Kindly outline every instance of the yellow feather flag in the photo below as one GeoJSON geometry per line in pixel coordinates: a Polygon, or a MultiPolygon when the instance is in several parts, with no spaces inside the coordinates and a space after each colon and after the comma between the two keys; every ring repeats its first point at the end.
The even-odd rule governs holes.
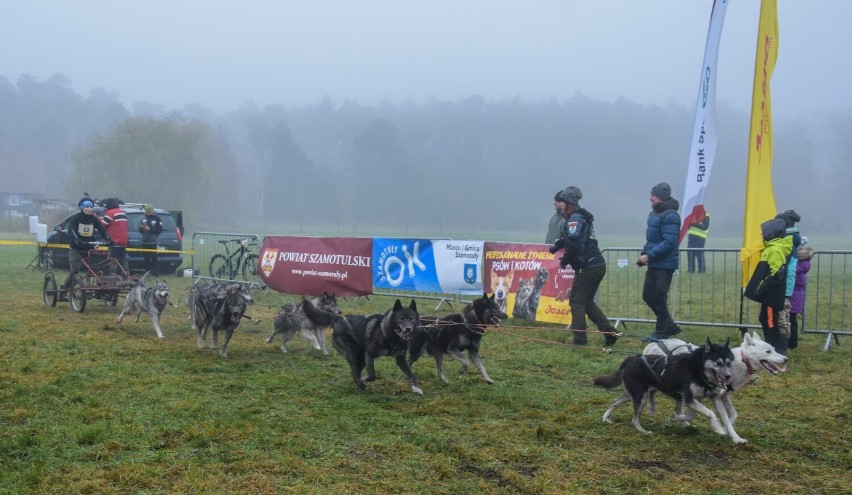
{"type": "Polygon", "coordinates": [[[762,0],[757,43],[748,157],[743,244],[741,251],[741,260],[743,264],[742,288],[746,286],[759,260],[763,245],[763,241],[760,226],[764,221],[774,218],[777,212],[772,183],[772,124],[771,113],[770,80],[775,67],[778,49],[777,0],[762,0]]]}

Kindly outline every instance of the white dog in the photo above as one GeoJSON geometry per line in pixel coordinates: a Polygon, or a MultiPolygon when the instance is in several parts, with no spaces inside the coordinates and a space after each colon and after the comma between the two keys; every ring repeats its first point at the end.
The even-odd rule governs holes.
{"type": "MultiPolygon", "coordinates": [[[[758,379],[758,372],[761,367],[774,376],[784,372],[789,358],[776,352],[772,346],[761,339],[757,333],[745,333],[741,347],[732,349],[735,358],[731,367],[732,376],[727,392],[712,395],[712,401],[728,433],[735,443],[747,443],[747,440],[741,437],[735,432],[733,425],[737,418],[738,414],[730,399],[731,394],[758,379]]],[[[665,339],[646,345],[642,355],[659,355],[668,356],[692,352],[697,346],[678,339],[665,339]]],[[[678,402],[676,406],[676,413],[675,420],[682,421],[686,424],[694,417],[694,413],[690,410],[684,416],[682,403],[678,402]]],[[[648,395],[648,404],[649,414],[653,415],[656,411],[653,390],[648,395]]]]}
{"type": "Polygon", "coordinates": [[[512,283],[514,275],[514,270],[511,270],[507,273],[503,275],[499,275],[496,271],[491,270],[491,292],[494,296],[500,312],[507,313],[507,299],[512,283]]]}

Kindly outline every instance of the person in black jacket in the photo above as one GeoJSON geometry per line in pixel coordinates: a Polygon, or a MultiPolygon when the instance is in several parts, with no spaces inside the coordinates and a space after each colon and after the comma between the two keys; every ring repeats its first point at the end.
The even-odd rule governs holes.
{"type": "Polygon", "coordinates": [[[783,219],[772,219],[761,224],[761,230],[764,241],[764,248],[759,261],[746,287],[744,294],[747,298],[760,303],[759,321],[762,327],[765,341],[774,347],[777,352],[786,355],[788,344],[789,335],[782,332],[780,314],[785,304],[785,294],[787,275],[787,258],[792,251],[793,239],[785,233],[786,225],[783,219]]]}
{"type": "Polygon", "coordinates": [[[571,265],[575,272],[575,276],[569,297],[569,303],[572,315],[573,345],[586,345],[588,341],[586,315],[597,326],[599,331],[605,333],[605,345],[613,346],[617,339],[617,333],[607,317],[594,300],[598,288],[606,273],[606,260],[601,254],[595,234],[592,214],[578,205],[583,193],[576,187],[568,186],[560,193],[565,205],[563,215],[566,219],[561,238],[550,248],[550,252],[555,254],[559,249],[565,249],[560,261],[561,268],[571,265]]]}
{"type": "MultiPolygon", "coordinates": [[[[69,289],[72,279],[80,270],[82,258],[88,257],[88,252],[95,240],[95,231],[99,232],[108,244],[111,240],[100,220],[94,212],[94,203],[91,197],[85,195],[78,203],[80,211],[71,217],[67,223],[66,228],[69,239],[69,274],[62,286],[63,291],[69,289]]],[[[60,293],[60,298],[64,300],[66,296],[66,292],[60,293]]]]}
{"type": "Polygon", "coordinates": [[[145,269],[153,274],[155,278],[159,278],[159,267],[157,255],[158,243],[158,236],[163,230],[163,223],[160,217],[156,214],[152,205],[146,204],[144,207],[145,215],[140,222],[138,230],[142,235],[142,247],[144,250],[145,269]]]}

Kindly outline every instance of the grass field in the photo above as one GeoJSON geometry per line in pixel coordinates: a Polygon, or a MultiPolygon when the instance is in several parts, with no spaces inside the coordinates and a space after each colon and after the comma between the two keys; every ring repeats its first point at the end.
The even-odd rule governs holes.
{"type": "MultiPolygon", "coordinates": [[[[805,336],[786,374],[772,378],[764,372],[758,382],[733,397],[740,413],[736,430],[750,442],[741,447],[713,433],[703,418],[687,429],[669,421],[674,402],[660,397],[658,418],[643,417],[643,424],[655,434],[644,437],[629,424],[629,406],[617,410],[612,426],[601,422],[602,411],[621,393],[593,387],[592,378],[616,368],[626,353],[641,351],[641,341],[623,338],[612,355],[490,332],[483,341],[483,358],[495,385],[486,385],[475,371],[459,378],[455,361],[446,365],[452,384],[441,384],[429,357],[414,364],[425,395],[412,395],[406,379],[389,357],[377,360],[378,378],[365,393],[356,388],[341,355],[320,356],[299,336],[290,342],[288,355],[265,341],[279,304],[297,298],[258,293],[249,313],[262,323],[242,323],[229,347],[229,359],[196,347],[184,302],[187,279],[167,277],[177,308],[168,308],[163,319],[164,340],[157,339],[147,316],[115,325],[119,309],[90,302],[84,313],[74,313],[66,302],[49,308],[42,303],[43,272],[24,269],[33,254],[31,246],[0,246],[0,359],[0,493],[158,494],[162,493],[433,494],[487,493],[502,494],[600,493],[721,494],[765,493],[852,494],[850,442],[851,341],[821,352],[823,336],[805,336]]],[[[386,297],[343,302],[344,313],[383,313],[393,302],[386,297]]],[[[529,329],[509,322],[505,330],[554,342],[565,341],[566,333],[558,328],[529,329]]],[[[685,327],[685,339],[695,342],[727,332],[685,327]]],[[[433,312],[434,301],[417,300],[422,312],[433,312]]],[[[728,333],[738,343],[738,330],[728,333]]]]}

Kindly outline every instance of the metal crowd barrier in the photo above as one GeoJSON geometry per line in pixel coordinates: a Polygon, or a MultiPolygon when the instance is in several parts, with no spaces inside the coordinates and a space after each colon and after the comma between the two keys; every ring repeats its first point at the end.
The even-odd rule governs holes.
{"type": "MultiPolygon", "coordinates": [[[[759,304],[741,297],[742,266],[739,249],[697,249],[683,248],[681,252],[680,270],[675,273],[669,295],[672,316],[678,324],[714,327],[761,328],[758,322],[759,304]],[[705,259],[705,273],[688,273],[688,252],[702,252],[705,259]]],[[[849,329],[852,313],[848,298],[852,268],[849,264],[852,251],[815,251],[811,263],[806,292],[805,310],[801,316],[800,332],[827,335],[826,350],[833,335],[852,335],[849,329]]],[[[621,322],[653,323],[656,319],[641,297],[646,269],[634,265],[642,249],[616,247],[602,250],[607,262],[607,274],[599,289],[598,298],[603,309],[611,319],[621,322]]]]}
{"type": "Polygon", "coordinates": [[[258,273],[257,264],[258,255],[261,245],[261,239],[255,234],[232,233],[198,232],[193,234],[192,241],[193,254],[191,260],[192,275],[197,280],[209,280],[218,282],[227,281],[235,281],[248,283],[255,287],[263,287],[264,285],[258,273]]]}

